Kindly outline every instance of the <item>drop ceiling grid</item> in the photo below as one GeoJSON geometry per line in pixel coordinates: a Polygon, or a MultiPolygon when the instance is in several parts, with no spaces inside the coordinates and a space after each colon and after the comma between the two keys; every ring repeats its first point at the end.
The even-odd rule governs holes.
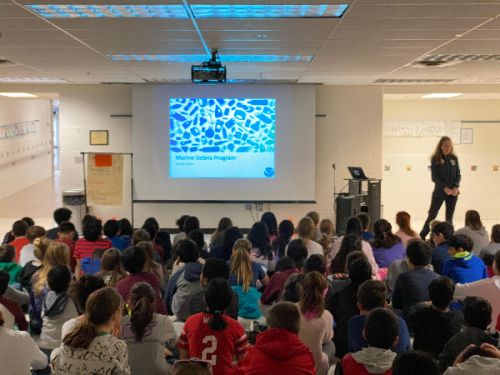
{"type": "MultiPolygon", "coordinates": [[[[262,73],[270,78],[288,76],[293,77],[304,71],[304,78],[321,77],[326,82],[362,82],[369,83],[378,78],[393,78],[386,73],[401,67],[394,75],[403,78],[404,73],[422,77],[474,74],[481,78],[494,73],[495,69],[479,63],[475,65],[461,64],[453,68],[429,69],[401,68],[419,56],[490,18],[500,14],[500,1],[424,0],[357,0],[348,12],[331,40],[326,40],[339,21],[335,19],[313,19],[271,20],[256,19],[242,20],[220,19],[200,20],[200,25],[209,44],[229,54],[315,54],[325,41],[326,46],[311,64],[274,64],[269,68],[259,64],[230,66],[229,74],[256,76],[262,73]]],[[[128,70],[142,77],[154,78],[163,72],[171,78],[189,78],[189,64],[136,63],[132,64],[111,62],[84,47],[77,47],[78,43],[20,7],[4,1],[0,5],[0,31],[7,30],[0,42],[0,56],[9,55],[43,70],[50,68],[50,74],[65,75],[79,81],[93,82],[104,77],[121,78],[133,76],[128,70]]],[[[148,54],[203,54],[201,46],[189,20],[127,19],[57,19],[51,21],[101,53],[148,54]]],[[[438,50],[439,53],[500,53],[495,39],[500,38],[500,21],[496,19],[477,31],[438,50]]],[[[138,4],[133,0],[92,1],[93,4],[138,4]]],[[[271,3],[283,4],[316,3],[320,1],[280,0],[271,3]]],[[[141,4],[178,4],[180,1],[141,1],[141,4]]],[[[61,0],[41,1],[22,0],[21,3],[56,4],[61,0]]],[[[195,3],[214,4],[228,2],[222,1],[199,0],[195,3]]],[[[258,0],[251,3],[269,3],[270,1],[258,0]]]]}

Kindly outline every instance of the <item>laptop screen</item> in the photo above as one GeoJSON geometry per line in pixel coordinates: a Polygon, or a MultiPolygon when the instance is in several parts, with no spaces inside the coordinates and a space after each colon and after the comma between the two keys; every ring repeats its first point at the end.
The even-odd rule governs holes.
{"type": "Polygon", "coordinates": [[[348,169],[353,179],[367,179],[367,178],[362,168],[360,167],[348,167],[348,169]]]}

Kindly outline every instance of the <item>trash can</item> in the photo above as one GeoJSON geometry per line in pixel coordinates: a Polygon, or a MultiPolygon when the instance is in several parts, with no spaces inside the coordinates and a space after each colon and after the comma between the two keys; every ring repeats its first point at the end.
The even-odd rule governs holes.
{"type": "Polygon", "coordinates": [[[83,233],[82,232],[81,223],[82,219],[86,213],[85,210],[85,193],[84,189],[68,189],[63,191],[62,198],[64,207],[69,208],[72,212],[72,222],[74,223],[75,227],[79,234],[83,233]]]}

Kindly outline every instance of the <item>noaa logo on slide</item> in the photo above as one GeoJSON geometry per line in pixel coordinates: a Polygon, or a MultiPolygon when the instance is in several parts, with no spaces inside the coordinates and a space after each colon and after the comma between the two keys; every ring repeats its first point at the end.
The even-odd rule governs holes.
{"type": "Polygon", "coordinates": [[[268,168],[265,168],[264,173],[265,177],[266,177],[270,178],[274,176],[274,168],[270,167],[266,167],[268,168]]]}

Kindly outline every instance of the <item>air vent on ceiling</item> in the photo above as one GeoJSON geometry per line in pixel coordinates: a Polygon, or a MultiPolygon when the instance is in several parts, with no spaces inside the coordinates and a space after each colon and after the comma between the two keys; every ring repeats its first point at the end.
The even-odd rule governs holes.
{"type": "Polygon", "coordinates": [[[448,65],[452,63],[470,62],[483,61],[500,61],[500,55],[496,54],[461,54],[451,55],[439,54],[437,55],[429,55],[417,61],[416,60],[416,64],[427,66],[439,66],[448,65]]]}
{"type": "Polygon", "coordinates": [[[455,81],[455,79],[378,79],[373,83],[378,84],[433,84],[450,83],[455,81]]]}

